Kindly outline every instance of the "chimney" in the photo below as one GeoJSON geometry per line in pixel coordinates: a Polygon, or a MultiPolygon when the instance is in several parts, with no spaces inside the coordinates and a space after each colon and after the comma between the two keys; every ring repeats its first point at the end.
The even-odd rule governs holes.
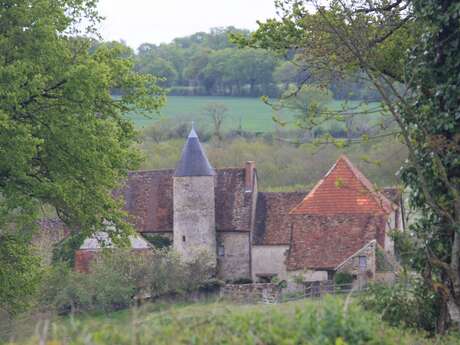
{"type": "Polygon", "coordinates": [[[245,164],[245,192],[252,192],[254,187],[254,177],[255,165],[255,161],[247,161],[245,164]]]}

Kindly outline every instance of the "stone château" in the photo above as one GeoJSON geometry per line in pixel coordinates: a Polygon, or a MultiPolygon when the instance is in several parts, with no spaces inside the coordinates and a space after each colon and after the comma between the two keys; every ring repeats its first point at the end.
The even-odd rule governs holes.
{"type": "MultiPolygon", "coordinates": [[[[134,171],[130,173],[121,193],[125,200],[125,207],[137,231],[145,237],[171,242],[173,246],[185,259],[191,258],[200,251],[207,251],[215,262],[217,277],[229,281],[248,277],[256,281],[267,281],[275,277],[285,280],[301,275],[305,281],[318,281],[330,279],[338,271],[347,271],[356,277],[373,278],[378,270],[377,251],[389,258],[393,257],[393,244],[389,232],[393,229],[403,229],[401,194],[395,189],[390,187],[378,192],[370,182],[345,156],[341,156],[326,174],[309,193],[303,192],[270,193],[258,191],[257,174],[255,162],[250,161],[240,168],[214,169],[210,164],[193,127],[183,148],[182,155],[175,170],[134,171]]],[[[86,270],[92,257],[96,254],[100,247],[94,238],[86,240],[76,255],[76,267],[80,270],[86,270]]],[[[133,249],[144,250],[150,246],[140,235],[131,241],[133,249]]]]}

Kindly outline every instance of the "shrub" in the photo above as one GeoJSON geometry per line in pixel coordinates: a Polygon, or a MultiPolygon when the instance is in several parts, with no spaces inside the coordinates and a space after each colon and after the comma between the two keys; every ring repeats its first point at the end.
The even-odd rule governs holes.
{"type": "Polygon", "coordinates": [[[353,275],[347,272],[336,272],[334,276],[334,280],[335,284],[340,285],[352,284],[353,280],[353,275]]]}
{"type": "Polygon", "coordinates": [[[33,251],[28,240],[19,236],[3,234],[0,231],[0,312],[4,311],[11,315],[22,311],[28,308],[31,302],[29,297],[35,293],[39,287],[41,276],[41,260],[33,251]]]}
{"type": "Polygon", "coordinates": [[[149,243],[153,245],[154,248],[159,249],[168,248],[172,246],[172,240],[164,236],[159,235],[155,234],[144,234],[143,236],[149,243]]]}
{"type": "Polygon", "coordinates": [[[403,276],[397,283],[391,286],[380,284],[370,285],[368,293],[362,297],[360,303],[367,309],[371,310],[380,314],[383,320],[394,326],[398,326],[402,325],[406,327],[417,328],[423,329],[432,332],[435,330],[437,317],[439,312],[440,301],[438,296],[424,286],[421,279],[408,276],[403,276]]]}
{"type": "Polygon", "coordinates": [[[209,256],[198,254],[193,261],[184,262],[178,254],[173,251],[165,249],[158,250],[137,252],[127,249],[107,250],[101,253],[91,265],[89,273],[81,273],[71,270],[67,264],[57,264],[46,272],[39,302],[42,309],[52,309],[62,313],[68,312],[72,310],[79,311],[95,310],[100,311],[109,311],[127,307],[133,303],[133,297],[140,294],[154,298],[170,294],[181,294],[186,292],[195,291],[214,283],[206,283],[214,272],[215,267],[211,263],[209,256]]]}
{"type": "Polygon", "coordinates": [[[204,292],[212,292],[225,285],[225,282],[221,280],[215,278],[211,278],[207,280],[205,280],[201,283],[199,287],[199,291],[204,292]]]}
{"type": "Polygon", "coordinates": [[[297,344],[320,345],[359,345],[370,344],[374,345],[453,344],[458,344],[458,338],[450,337],[440,340],[428,340],[420,336],[389,327],[379,319],[377,315],[365,311],[353,304],[345,307],[341,299],[326,298],[324,303],[300,303],[291,308],[288,303],[282,306],[265,306],[229,308],[224,305],[212,306],[195,306],[169,312],[164,310],[159,317],[152,317],[151,312],[145,319],[139,319],[138,328],[134,329],[133,322],[118,323],[110,322],[92,324],[84,323],[55,327],[50,343],[81,344],[85,343],[98,344],[150,344],[154,338],[156,344],[194,344],[198,345],[213,344],[297,344]]]}
{"type": "Polygon", "coordinates": [[[250,278],[246,277],[240,277],[232,280],[228,281],[228,283],[233,284],[252,284],[253,282],[254,281],[250,278]]]}

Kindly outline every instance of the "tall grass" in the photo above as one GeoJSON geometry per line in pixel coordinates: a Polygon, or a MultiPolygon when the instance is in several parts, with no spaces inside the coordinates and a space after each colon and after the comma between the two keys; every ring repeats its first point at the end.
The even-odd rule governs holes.
{"type": "Polygon", "coordinates": [[[340,345],[379,344],[383,345],[398,344],[442,345],[458,344],[459,339],[454,337],[446,337],[442,339],[427,339],[423,333],[411,333],[401,329],[389,327],[379,319],[378,315],[366,312],[353,304],[345,307],[342,300],[329,298],[323,302],[306,301],[285,303],[280,305],[249,305],[237,306],[219,303],[201,305],[177,306],[167,309],[151,311],[150,307],[120,312],[103,317],[88,317],[54,321],[50,323],[46,333],[41,328],[36,335],[26,339],[18,339],[16,344],[36,344],[41,338],[43,343],[50,344],[171,344],[280,344],[340,345]]]}

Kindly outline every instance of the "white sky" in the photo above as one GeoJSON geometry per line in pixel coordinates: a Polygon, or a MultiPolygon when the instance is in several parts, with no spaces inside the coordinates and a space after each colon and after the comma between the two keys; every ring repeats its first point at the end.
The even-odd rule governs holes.
{"type": "Polygon", "coordinates": [[[201,31],[208,31],[213,27],[223,27],[232,25],[238,28],[257,29],[256,20],[264,20],[275,16],[274,0],[99,0],[99,13],[107,19],[101,24],[100,31],[105,40],[125,40],[131,47],[136,48],[142,43],[169,43],[172,39],[189,35],[201,31]]]}

